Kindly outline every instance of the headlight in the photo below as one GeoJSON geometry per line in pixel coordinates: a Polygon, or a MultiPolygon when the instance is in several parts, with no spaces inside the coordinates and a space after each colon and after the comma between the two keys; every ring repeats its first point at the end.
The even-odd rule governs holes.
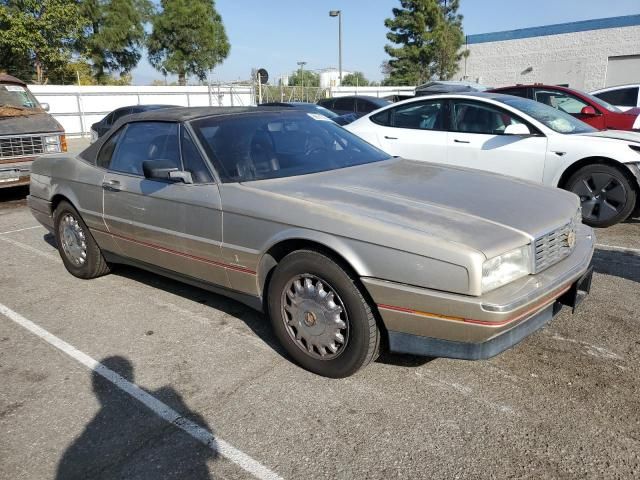
{"type": "Polygon", "coordinates": [[[61,147],[60,136],[56,135],[54,136],[48,136],[44,137],[44,141],[45,145],[44,145],[46,153],[61,153],[61,147]]]}
{"type": "Polygon", "coordinates": [[[485,293],[531,273],[531,260],[530,255],[531,247],[527,245],[485,261],[482,270],[482,291],[485,293]]]}
{"type": "Polygon", "coordinates": [[[66,136],[64,134],[60,135],[45,136],[43,139],[44,141],[44,149],[45,153],[57,153],[66,152],[67,150],[66,136]]]}

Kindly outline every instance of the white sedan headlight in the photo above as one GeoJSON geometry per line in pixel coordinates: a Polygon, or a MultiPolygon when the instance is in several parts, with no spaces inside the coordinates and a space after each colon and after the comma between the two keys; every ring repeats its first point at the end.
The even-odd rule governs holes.
{"type": "Polygon", "coordinates": [[[482,291],[485,293],[531,273],[531,256],[530,258],[531,247],[527,245],[485,261],[482,270],[482,291]]]}

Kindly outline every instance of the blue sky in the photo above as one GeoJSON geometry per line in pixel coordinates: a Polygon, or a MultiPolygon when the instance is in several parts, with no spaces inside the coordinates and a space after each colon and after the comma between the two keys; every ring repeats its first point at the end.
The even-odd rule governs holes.
{"type": "MultiPolygon", "coordinates": [[[[308,62],[305,68],[318,69],[338,66],[338,21],[328,15],[328,10],[339,9],[343,11],[343,70],[362,70],[370,80],[381,80],[380,63],[387,58],[383,49],[386,42],[384,19],[391,16],[391,9],[400,4],[397,0],[216,0],[216,6],[223,19],[231,45],[230,55],[212,74],[212,80],[229,81],[248,78],[252,67],[265,67],[273,79],[295,70],[297,61],[308,62]]],[[[538,0],[534,1],[514,0],[461,0],[460,12],[464,15],[463,26],[466,34],[483,33],[606,17],[640,14],[640,0],[538,0]]],[[[133,74],[135,84],[148,85],[152,80],[163,78],[143,59],[133,74]]]]}

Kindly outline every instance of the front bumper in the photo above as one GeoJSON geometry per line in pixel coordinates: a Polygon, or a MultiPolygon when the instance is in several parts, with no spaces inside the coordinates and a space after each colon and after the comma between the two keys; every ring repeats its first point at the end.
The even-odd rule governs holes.
{"type": "Polygon", "coordinates": [[[473,297],[442,292],[370,278],[361,279],[376,304],[388,332],[391,351],[424,355],[474,359],[488,358],[514,345],[549,321],[559,310],[561,305],[558,301],[589,269],[595,241],[591,228],[582,224],[578,229],[576,247],[571,255],[541,273],[523,278],[480,297],[473,297]]]}
{"type": "Polygon", "coordinates": [[[29,184],[31,166],[34,160],[28,160],[26,161],[22,160],[8,163],[0,163],[0,188],[5,188],[29,184]]]}

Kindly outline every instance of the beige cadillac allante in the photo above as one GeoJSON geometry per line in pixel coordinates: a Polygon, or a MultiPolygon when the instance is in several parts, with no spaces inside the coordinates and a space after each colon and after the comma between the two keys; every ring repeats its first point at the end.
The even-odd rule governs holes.
{"type": "Polygon", "coordinates": [[[66,268],[76,277],[91,278],[108,273],[114,264],[127,263],[229,296],[268,313],[276,335],[293,359],[312,372],[333,377],[348,376],[375,359],[383,347],[395,352],[480,360],[502,352],[545,324],[565,305],[574,308],[589,291],[594,240],[592,229],[580,223],[579,197],[564,191],[478,171],[392,158],[321,116],[287,109],[239,108],[176,108],[124,117],[102,138],[78,155],[38,159],[32,169],[29,204],[35,217],[54,233],[66,268]]]}

